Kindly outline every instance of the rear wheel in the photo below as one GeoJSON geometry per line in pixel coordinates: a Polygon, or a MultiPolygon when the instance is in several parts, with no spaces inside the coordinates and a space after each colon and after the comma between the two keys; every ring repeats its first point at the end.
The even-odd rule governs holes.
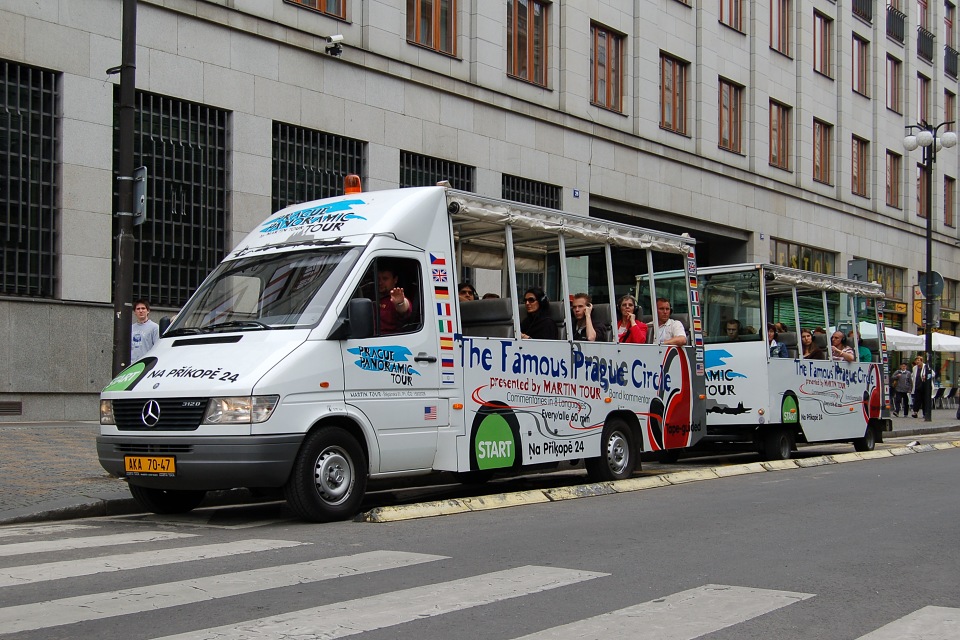
{"type": "Polygon", "coordinates": [[[330,427],[313,432],[307,436],[299,452],[284,490],[285,497],[292,510],[303,519],[316,522],[325,522],[345,519],[355,514],[363,497],[366,484],[367,472],[365,455],[356,438],[345,430],[337,427],[330,427]]]}
{"type": "Polygon", "coordinates": [[[772,428],[764,435],[763,446],[763,455],[766,460],[785,460],[790,458],[793,443],[789,433],[786,429],[780,428],[772,428]]]}
{"type": "Polygon", "coordinates": [[[605,426],[602,433],[601,452],[600,457],[586,460],[585,464],[590,478],[595,481],[611,481],[629,478],[633,473],[637,465],[637,458],[633,443],[633,433],[629,427],[624,421],[617,419],[611,419],[605,426]]]}
{"type": "Polygon", "coordinates": [[[873,451],[876,443],[876,434],[874,430],[871,426],[867,426],[864,436],[853,441],[854,449],[859,452],[873,451]]]}
{"type": "Polygon", "coordinates": [[[129,489],[132,496],[139,505],[150,512],[161,514],[173,514],[189,512],[201,504],[207,491],[199,490],[166,490],[139,486],[130,484],[129,489]]]}

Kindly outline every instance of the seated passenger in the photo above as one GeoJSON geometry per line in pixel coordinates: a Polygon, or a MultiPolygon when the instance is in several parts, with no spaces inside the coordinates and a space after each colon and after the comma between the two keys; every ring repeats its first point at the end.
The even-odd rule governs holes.
{"type": "Polygon", "coordinates": [[[847,344],[846,337],[842,331],[835,331],[831,336],[831,353],[832,359],[843,360],[849,362],[855,361],[856,357],[852,349],[847,344]]]}
{"type": "Polygon", "coordinates": [[[471,284],[467,282],[462,282],[459,287],[458,292],[459,301],[474,301],[479,299],[477,292],[471,284]]]}
{"type": "Polygon", "coordinates": [[[537,339],[558,339],[558,332],[557,325],[550,316],[549,301],[544,291],[538,287],[532,287],[524,293],[524,302],[527,315],[521,322],[521,338],[526,339],[532,338],[537,339]]]}
{"type": "Polygon", "coordinates": [[[647,342],[647,328],[646,324],[638,321],[637,316],[641,311],[632,295],[626,294],[620,298],[618,305],[617,342],[622,343],[629,343],[642,344],[647,342]]]}
{"type": "Polygon", "coordinates": [[[572,311],[574,324],[573,333],[573,339],[579,341],[596,341],[599,336],[604,336],[606,329],[606,325],[602,323],[594,323],[591,316],[593,308],[591,296],[586,293],[578,293],[573,296],[572,311]]]}
{"type": "Polygon", "coordinates": [[[825,354],[813,340],[813,335],[811,329],[801,329],[802,359],[808,359],[821,360],[825,359],[825,354]]]}
{"type": "Polygon", "coordinates": [[[741,322],[737,319],[728,319],[725,324],[725,334],[728,342],[739,341],[742,330],[741,322]]]}
{"type": "MultiPolygon", "coordinates": [[[[872,354],[869,348],[863,344],[861,335],[858,330],[856,338],[857,338],[858,349],[857,352],[859,361],[864,362],[872,362],[872,354]]],[[[852,344],[854,333],[852,330],[848,334],[848,344],[852,344]]]]}
{"type": "Polygon", "coordinates": [[[654,342],[660,345],[672,345],[681,346],[687,344],[687,337],[685,329],[683,325],[680,321],[670,318],[672,310],[671,303],[665,298],[657,298],[656,302],[657,308],[657,326],[652,327],[656,332],[656,338],[654,342]]]}
{"type": "Polygon", "coordinates": [[[778,358],[788,358],[789,354],[787,346],[777,341],[778,333],[774,324],[769,322],[767,325],[767,339],[769,347],[770,356],[778,358]]]}
{"type": "Polygon", "coordinates": [[[382,267],[378,270],[379,310],[380,334],[398,333],[406,323],[410,322],[413,316],[413,304],[405,297],[403,288],[397,287],[398,275],[391,267],[382,267]]]}

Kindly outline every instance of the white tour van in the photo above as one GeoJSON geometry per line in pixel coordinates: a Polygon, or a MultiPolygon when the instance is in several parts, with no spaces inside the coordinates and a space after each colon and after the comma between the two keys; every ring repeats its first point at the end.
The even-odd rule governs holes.
{"type": "MultiPolygon", "coordinates": [[[[516,473],[584,462],[592,479],[626,479],[638,466],[640,452],[689,447],[704,434],[704,352],[700,337],[694,242],[690,239],[435,186],[345,195],[288,207],[267,218],[228,255],[187,302],[151,353],[119,374],[102,392],[98,456],[106,471],[126,479],[132,494],[145,509],[161,513],[185,512],[199,505],[207,491],[231,488],[282,489],[291,508],[303,518],[320,522],[356,514],[368,481],[449,470],[465,481],[483,481],[498,472],[516,473]],[[655,272],[682,270],[689,275],[670,301],[689,338],[685,344],[619,344],[615,337],[615,293],[631,291],[636,272],[650,277],[650,299],[639,301],[638,321],[656,306],[655,272]],[[591,316],[600,329],[596,341],[572,340],[575,318],[568,300],[583,291],[599,301],[591,316]],[[457,285],[465,269],[495,278],[498,298],[460,302],[457,285]],[[556,339],[522,338],[525,311],[541,312],[555,324],[556,339]],[[530,289],[553,291],[553,303],[546,294],[517,296],[530,289]]],[[[664,323],[653,316],[644,327],[652,337],[664,323]]]]}

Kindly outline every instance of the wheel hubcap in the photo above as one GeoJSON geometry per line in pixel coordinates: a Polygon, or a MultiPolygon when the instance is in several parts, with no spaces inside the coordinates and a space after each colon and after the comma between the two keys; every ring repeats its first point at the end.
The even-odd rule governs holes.
{"type": "Polygon", "coordinates": [[[629,459],[628,445],[624,436],[619,432],[613,432],[610,437],[607,444],[607,460],[610,470],[615,474],[620,474],[626,469],[629,459]]]}
{"type": "Polygon", "coordinates": [[[318,457],[315,469],[315,480],[317,489],[321,497],[329,503],[337,503],[342,501],[348,496],[353,484],[353,470],[351,462],[345,453],[337,448],[328,448],[318,457]]]}

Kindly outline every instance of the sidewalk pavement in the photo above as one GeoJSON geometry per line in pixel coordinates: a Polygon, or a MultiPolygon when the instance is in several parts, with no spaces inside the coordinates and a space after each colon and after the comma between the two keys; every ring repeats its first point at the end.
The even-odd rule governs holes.
{"type": "MultiPolygon", "coordinates": [[[[96,422],[60,422],[26,423],[0,422],[0,525],[142,512],[129,493],[125,481],[111,477],[101,468],[97,457],[95,439],[100,427],[96,422]]],[[[955,409],[934,410],[931,422],[905,417],[893,418],[894,431],[884,433],[884,439],[960,430],[960,420],[955,418],[955,409]]],[[[253,497],[247,490],[213,492],[203,504],[240,504],[263,499],[253,497]]]]}

